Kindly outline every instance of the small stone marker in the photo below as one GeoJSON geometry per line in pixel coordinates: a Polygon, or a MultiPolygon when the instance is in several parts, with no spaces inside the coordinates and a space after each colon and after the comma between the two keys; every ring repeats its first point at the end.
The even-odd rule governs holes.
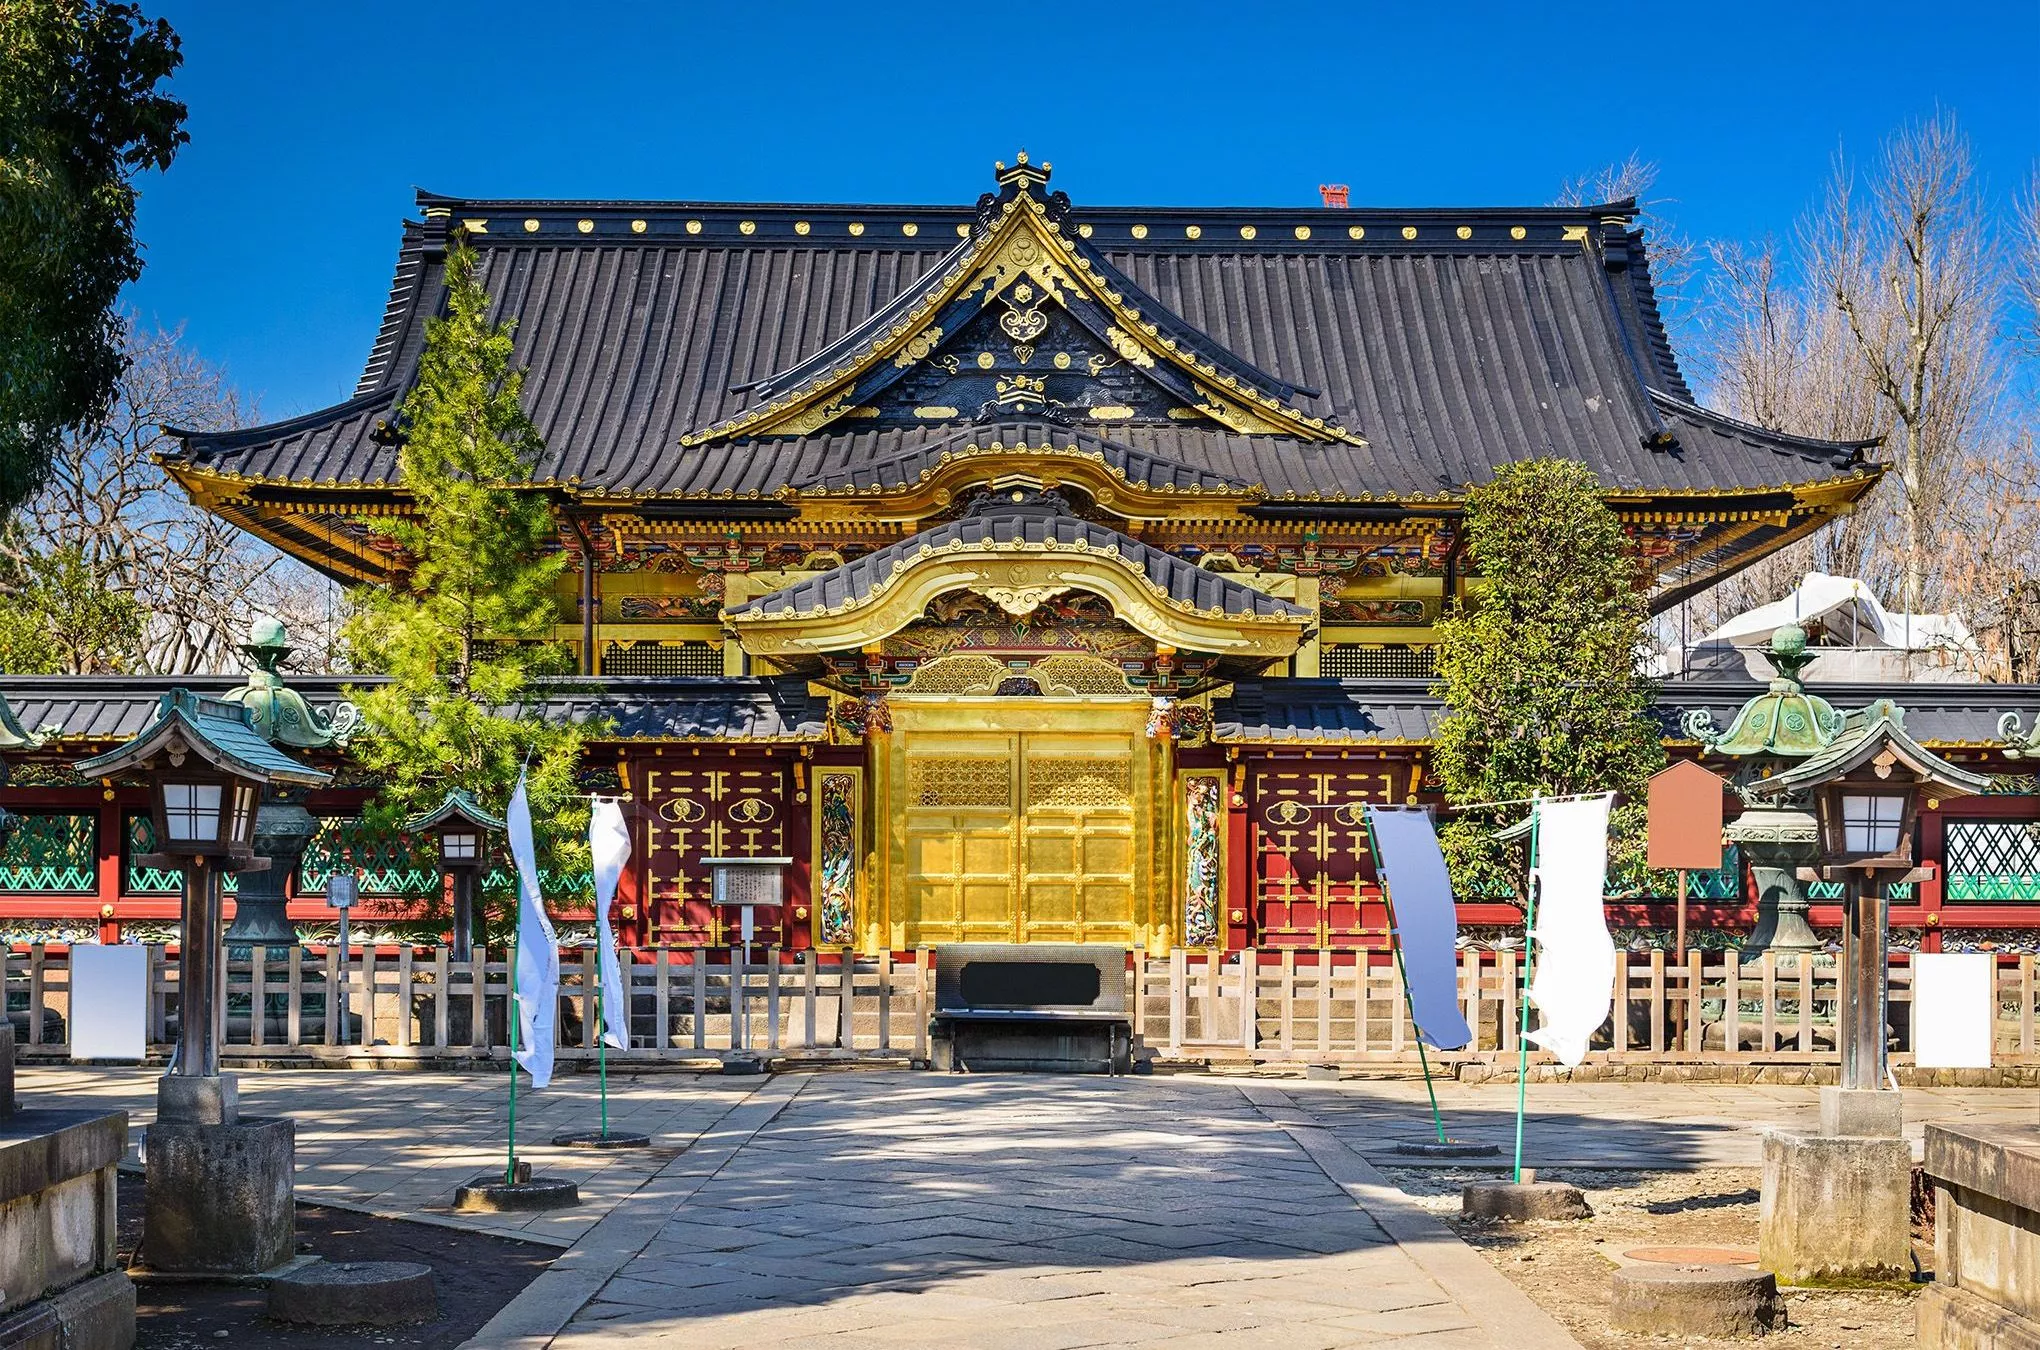
{"type": "Polygon", "coordinates": [[[530,1177],[527,1171],[515,1182],[506,1184],[498,1173],[476,1178],[456,1189],[454,1207],[456,1212],[481,1213],[520,1212],[575,1207],[580,1201],[576,1183],[562,1179],[530,1177]]]}
{"type": "Polygon", "coordinates": [[[1465,1216],[1505,1222],[1520,1222],[1536,1220],[1577,1220],[1592,1217],[1592,1212],[1579,1188],[1566,1183],[1551,1181],[1527,1181],[1520,1183],[1501,1181],[1479,1181],[1466,1184],[1462,1190],[1462,1210],[1465,1216]]]}
{"type": "Polygon", "coordinates": [[[650,1143],[649,1136],[642,1134],[607,1132],[596,1130],[561,1133],[553,1137],[552,1145],[562,1147],[602,1150],[647,1147],[650,1143]]]}
{"type": "Polygon", "coordinates": [[[1685,1265],[1643,1264],[1616,1271],[1613,1277],[1610,1318],[1613,1329],[1649,1334],[1697,1336],[1720,1338],[1760,1336],[1783,1328],[1787,1320],[1774,1275],[1738,1265],[1685,1265]]]}
{"type": "Polygon", "coordinates": [[[436,1320],[439,1316],[433,1272],[428,1265],[406,1262],[316,1262],[268,1282],[268,1316],[279,1321],[318,1326],[374,1325],[391,1326],[436,1320]]]}

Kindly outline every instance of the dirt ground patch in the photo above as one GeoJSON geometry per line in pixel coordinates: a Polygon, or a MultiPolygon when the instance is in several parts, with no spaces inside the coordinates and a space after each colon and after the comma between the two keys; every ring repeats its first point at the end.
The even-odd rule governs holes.
{"type": "MultiPolygon", "coordinates": [[[[1717,1346],[1731,1343],[1706,1339],[1644,1338],[1608,1327],[1613,1254],[1646,1247],[1715,1247],[1752,1250],[1757,1246],[1760,1172],[1754,1168],[1652,1173],[1571,1169],[1546,1171],[1542,1179],[1567,1181],[1583,1189],[1595,1215],[1587,1221],[1500,1225],[1465,1219],[1459,1209],[1463,1182],[1494,1178],[1494,1173],[1395,1167],[1387,1170],[1392,1180],[1478,1250],[1591,1350],[1618,1350],[1639,1344],[1717,1346]]],[[[1913,1294],[1897,1290],[1825,1291],[1791,1290],[1785,1292],[1789,1326],[1760,1343],[1786,1350],[1894,1350],[1915,1345],[1913,1294]]],[[[1932,1247],[1915,1236],[1916,1259],[1930,1265],[1932,1247]]]]}
{"type": "MultiPolygon", "coordinates": [[[[194,1350],[198,1347],[232,1346],[236,1350],[353,1350],[366,1346],[414,1347],[418,1350],[449,1350],[468,1340],[557,1256],[555,1248],[437,1226],[382,1218],[302,1203],[295,1214],[299,1249],[335,1261],[370,1260],[423,1262],[434,1268],[440,1309],[439,1320],[410,1327],[295,1328],[266,1320],[264,1290],[214,1284],[151,1282],[138,1285],[138,1350],[194,1350]]],[[[120,1256],[127,1263],[141,1237],[144,1187],[141,1176],[123,1173],[119,1179],[120,1256]]]]}

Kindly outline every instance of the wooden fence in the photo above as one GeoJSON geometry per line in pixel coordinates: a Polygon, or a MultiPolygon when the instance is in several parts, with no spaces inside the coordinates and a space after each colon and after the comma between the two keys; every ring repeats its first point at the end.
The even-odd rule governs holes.
{"type": "MultiPolygon", "coordinates": [[[[853,958],[763,950],[755,961],[733,962],[727,952],[659,948],[628,952],[632,1047],[609,1055],[620,1060],[687,1060],[746,1050],[765,1055],[925,1058],[933,989],[931,952],[853,958]]],[[[455,963],[444,949],[307,947],[251,951],[225,962],[224,1056],[230,1059],[473,1059],[507,1054],[508,966],[501,960],[455,963]]],[[[1394,965],[1312,950],[1211,954],[1180,949],[1130,962],[1127,996],[1136,1042],[1168,1059],[1323,1063],[1416,1063],[1417,1047],[1394,965]]],[[[1831,959],[1694,953],[1681,965],[1661,953],[1617,953],[1614,1012],[1596,1040],[1592,1059],[1628,1063],[1834,1064],[1838,968],[1831,959]]],[[[66,950],[38,945],[14,950],[5,959],[6,1008],[24,1056],[67,1054],[71,987],[66,950]]],[[[1460,999],[1476,1041],[1433,1062],[1512,1061],[1518,1046],[1520,971],[1516,952],[1461,952],[1460,999]]],[[[1996,1063],[2040,1065],[2040,1003],[2034,956],[1998,959],[1996,1063]]],[[[593,947],[563,951],[558,1044],[563,1059],[594,1057],[596,962],[593,947]]],[[[148,948],[147,1038],[153,1052],[166,1054],[175,1038],[179,968],[174,953],[148,948]]],[[[1894,1063],[1911,1055],[1911,957],[1899,952],[1889,970],[1894,1063]]]]}

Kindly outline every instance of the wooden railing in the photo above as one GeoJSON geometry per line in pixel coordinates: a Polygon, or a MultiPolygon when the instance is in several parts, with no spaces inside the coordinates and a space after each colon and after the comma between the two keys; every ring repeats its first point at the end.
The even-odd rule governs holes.
{"type": "MultiPolygon", "coordinates": [[[[1332,1063],[1415,1061],[1417,1054],[1399,973],[1391,962],[1357,963],[1323,952],[1286,949],[1277,954],[1246,952],[1210,962],[1200,953],[1171,952],[1165,982],[1170,993],[1166,1051],[1172,1057],[1244,1056],[1258,1060],[1332,1063]],[[1242,1019],[1241,1008],[1251,997],[1255,1016],[1242,1019]]],[[[1770,955],[1746,962],[1734,953],[1692,954],[1681,964],[1661,952],[1617,952],[1612,1014],[1596,1037],[1589,1059],[1637,1063],[1836,1063],[1835,1010],[1839,995],[1839,968],[1831,958],[1770,955]]],[[[1463,1050],[1431,1053],[1435,1061],[1513,1060],[1519,1049],[1521,971],[1518,952],[1460,952],[1459,999],[1475,1041],[1463,1050]]],[[[1998,1016],[1995,1063],[2040,1064],[2035,957],[2027,955],[1995,962],[1998,1016]]],[[[1893,954],[1888,983],[1895,1065],[1911,1061],[1911,954],[1893,954]]]]}
{"type": "MultiPolygon", "coordinates": [[[[749,1051],[764,1055],[925,1058],[932,993],[932,952],[850,958],[762,949],[751,962],[693,949],[641,949],[627,953],[632,1046],[609,1054],[623,1060],[686,1060],[749,1051]]],[[[230,1059],[475,1059],[507,1054],[508,965],[502,960],[453,962],[444,949],[307,947],[251,951],[225,962],[224,1055],[230,1059]]],[[[1415,1063],[1418,1050],[1394,964],[1314,950],[1212,954],[1178,949],[1164,956],[1135,953],[1126,990],[1137,1043],[1167,1059],[1337,1063],[1415,1063]]],[[[1660,953],[1617,953],[1615,1009],[1589,1058],[1626,1063],[1833,1064],[1838,969],[1831,959],[1693,953],[1682,965],[1660,953]]],[[[20,1054],[60,1056],[69,1051],[70,981],[66,949],[36,945],[6,954],[5,991],[20,1054]]],[[[1520,970],[1516,952],[1461,952],[1460,1000],[1476,1041],[1433,1061],[1512,1061],[1518,1049],[1520,970]]],[[[2040,1001],[2034,956],[1998,960],[1996,1063],[2040,1065],[2040,1001]]],[[[563,951],[558,1046],[565,1059],[594,1057],[596,962],[592,947],[563,951]]],[[[146,1028],[151,1053],[167,1054],[175,1037],[179,984],[175,953],[149,947],[146,1028]]],[[[1899,952],[1889,970],[1896,1064],[1911,1059],[1911,957],[1899,952]]]]}

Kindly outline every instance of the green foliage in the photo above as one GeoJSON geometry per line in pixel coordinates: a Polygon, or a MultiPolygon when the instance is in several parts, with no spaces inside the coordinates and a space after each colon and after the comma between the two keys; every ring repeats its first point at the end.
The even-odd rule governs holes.
{"type": "Polygon", "coordinates": [[[8,565],[4,593],[0,593],[0,671],[13,674],[129,674],[143,664],[148,609],[130,593],[106,587],[75,546],[44,554],[30,554],[8,565]]]}
{"type": "Polygon", "coordinates": [[[0,515],[20,504],[41,484],[64,430],[91,423],[104,414],[124,366],[122,324],[112,308],[122,287],[141,275],[141,259],[134,237],[135,173],[166,168],[184,141],[185,105],[156,91],[181,61],[179,39],[165,22],[148,20],[131,4],[91,0],[0,0],[0,515]]]}
{"type": "MultiPolygon", "coordinates": [[[[390,684],[354,691],[369,732],[354,742],[354,754],[382,783],[367,814],[370,828],[390,828],[438,804],[450,788],[464,788],[493,813],[504,811],[521,766],[527,765],[539,865],[556,877],[586,870],[586,804],[572,796],[586,727],[547,724],[538,713],[547,677],[569,670],[568,654],[550,639],[555,619],[555,583],[566,564],[549,498],[528,485],[543,444],[519,402],[524,373],[513,365],[511,327],[491,322],[473,251],[462,245],[447,257],[448,310],[429,324],[416,385],[402,404],[399,473],[417,514],[372,524],[391,535],[410,561],[406,579],[392,588],[359,590],[345,634],[354,669],[386,671],[390,684]]],[[[513,899],[506,890],[483,897],[500,916],[513,899]]]]}
{"type": "MultiPolygon", "coordinates": [[[[1664,762],[1660,728],[1653,715],[1655,683],[1637,672],[1649,615],[1639,561],[1591,471],[1572,460],[1542,459],[1511,465],[1467,496],[1466,539],[1482,585],[1438,625],[1437,690],[1447,709],[1436,734],[1432,765],[1449,802],[1477,802],[1613,790],[1635,800],[1617,810],[1611,848],[1611,874],[1619,888],[1642,879],[1642,785],[1664,762]]],[[[1522,884],[1526,849],[1490,838],[1499,825],[1522,817],[1521,807],[1458,816],[1440,833],[1457,887],[1463,895],[1514,895],[1522,884]]]]}

